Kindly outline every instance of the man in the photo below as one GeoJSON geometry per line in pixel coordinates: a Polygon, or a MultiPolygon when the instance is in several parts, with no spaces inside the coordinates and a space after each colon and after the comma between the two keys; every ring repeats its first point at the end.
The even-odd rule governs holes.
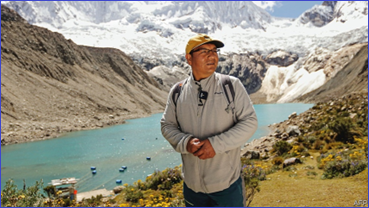
{"type": "Polygon", "coordinates": [[[175,86],[171,89],[164,114],[161,120],[161,130],[163,135],[177,152],[181,153],[183,164],[182,171],[184,179],[184,196],[186,206],[202,207],[207,206],[221,206],[225,207],[234,206],[240,207],[245,205],[245,193],[243,181],[241,176],[240,147],[245,144],[257,129],[257,118],[250,99],[240,80],[234,77],[230,77],[235,93],[234,100],[234,115],[229,109],[229,104],[226,98],[220,78],[221,74],[215,73],[218,63],[218,50],[225,45],[220,40],[215,40],[204,34],[199,34],[189,40],[186,49],[186,59],[192,69],[192,73],[184,82],[181,87],[181,91],[176,102],[172,97],[175,86]]]}

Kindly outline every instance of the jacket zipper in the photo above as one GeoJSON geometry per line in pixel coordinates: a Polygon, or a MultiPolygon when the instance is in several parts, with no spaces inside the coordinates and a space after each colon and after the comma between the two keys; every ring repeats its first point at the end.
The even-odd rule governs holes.
{"type": "MultiPolygon", "coordinates": [[[[202,106],[197,106],[197,120],[199,131],[197,132],[201,132],[202,125],[201,121],[201,117],[203,113],[205,107],[206,101],[205,99],[202,106]]],[[[203,176],[204,176],[203,170],[201,168],[201,159],[197,158],[197,162],[200,175],[200,185],[206,194],[208,191],[204,182],[203,176]]],[[[199,99],[198,97],[197,99],[199,99]]]]}

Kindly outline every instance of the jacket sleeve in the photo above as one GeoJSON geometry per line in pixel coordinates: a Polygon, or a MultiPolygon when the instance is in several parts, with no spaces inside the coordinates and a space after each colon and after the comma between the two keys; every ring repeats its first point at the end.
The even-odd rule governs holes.
{"type": "Polygon", "coordinates": [[[237,123],[232,127],[226,131],[208,138],[213,147],[216,153],[223,153],[229,150],[237,148],[244,145],[252,136],[256,132],[258,123],[256,114],[252,103],[244,87],[238,78],[236,81],[232,81],[234,87],[235,95],[235,100],[234,98],[235,106],[235,112],[237,120],[237,123]]]}
{"type": "Polygon", "coordinates": [[[160,122],[161,124],[161,130],[162,134],[166,140],[170,143],[175,150],[176,151],[182,154],[189,154],[186,147],[187,147],[188,140],[193,137],[193,135],[184,133],[181,131],[178,125],[177,120],[176,114],[175,105],[172,100],[172,96],[174,88],[173,86],[169,94],[167,101],[166,107],[160,122]]]}

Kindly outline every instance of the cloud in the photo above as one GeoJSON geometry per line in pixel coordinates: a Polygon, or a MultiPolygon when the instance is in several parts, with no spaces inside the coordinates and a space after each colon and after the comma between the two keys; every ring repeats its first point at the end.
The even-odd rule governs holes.
{"type": "Polygon", "coordinates": [[[272,12],[273,12],[275,7],[280,7],[282,6],[282,2],[278,1],[253,1],[253,3],[265,10],[272,12]]]}

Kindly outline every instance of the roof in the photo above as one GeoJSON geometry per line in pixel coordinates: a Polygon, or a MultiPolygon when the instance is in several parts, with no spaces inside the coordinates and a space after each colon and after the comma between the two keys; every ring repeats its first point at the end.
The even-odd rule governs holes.
{"type": "Polygon", "coordinates": [[[73,184],[77,183],[77,179],[76,179],[73,177],[69,178],[67,178],[57,179],[51,180],[51,183],[48,184],[52,184],[54,186],[64,185],[69,184],[73,184]]]}

